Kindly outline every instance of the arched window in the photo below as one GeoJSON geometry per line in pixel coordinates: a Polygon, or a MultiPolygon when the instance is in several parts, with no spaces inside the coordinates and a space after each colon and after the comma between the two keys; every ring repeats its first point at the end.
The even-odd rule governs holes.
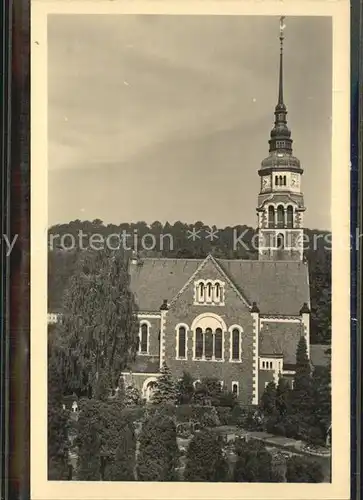
{"type": "Polygon", "coordinates": [[[178,358],[186,358],[186,329],[184,326],[180,326],[178,332],[178,358]]]}
{"type": "Polygon", "coordinates": [[[283,179],[281,175],[279,177],[279,186],[282,186],[283,184],[283,179]]]}
{"type": "Polygon", "coordinates": [[[232,382],[232,393],[236,396],[238,396],[239,392],[239,383],[237,382],[232,382]]]}
{"type": "Polygon", "coordinates": [[[195,350],[195,358],[200,359],[203,357],[204,345],[203,333],[201,328],[197,328],[195,332],[196,337],[195,350]]]}
{"type": "Polygon", "coordinates": [[[148,351],[148,339],[149,327],[147,323],[142,323],[140,329],[140,333],[139,352],[147,355],[148,351]]]}
{"type": "Polygon", "coordinates": [[[275,225],[275,210],[273,206],[269,206],[268,209],[268,226],[269,228],[273,228],[275,225]]]}
{"type": "Polygon", "coordinates": [[[220,285],[221,284],[217,283],[215,285],[214,293],[215,291],[214,296],[214,300],[217,302],[221,301],[220,300],[220,285]]]}
{"type": "Polygon", "coordinates": [[[284,176],[283,181],[283,185],[286,186],[287,185],[287,181],[286,176],[284,176]]]}
{"type": "Polygon", "coordinates": [[[223,337],[222,329],[218,328],[215,333],[215,340],[214,353],[215,359],[222,359],[222,351],[223,337]]]}
{"type": "Polygon", "coordinates": [[[213,355],[213,333],[211,328],[207,328],[205,332],[205,358],[208,359],[212,359],[213,355]]]}
{"type": "Polygon", "coordinates": [[[236,360],[240,360],[241,356],[240,334],[240,330],[236,328],[232,330],[232,337],[231,344],[232,352],[231,359],[235,361],[236,360]]]}
{"type": "Polygon", "coordinates": [[[293,228],[293,208],[290,204],[287,208],[287,227],[289,228],[293,228]]]}
{"type": "Polygon", "coordinates": [[[278,184],[278,177],[276,174],[275,179],[275,186],[279,185],[278,184]]]}
{"type": "Polygon", "coordinates": [[[207,285],[207,291],[208,299],[211,299],[212,297],[212,284],[209,282],[207,285]]]}
{"type": "Polygon", "coordinates": [[[285,246],[284,241],[284,236],[282,234],[278,234],[277,239],[277,249],[279,250],[283,250],[285,246]]]}
{"type": "Polygon", "coordinates": [[[281,205],[280,204],[277,208],[277,226],[280,228],[284,227],[285,224],[283,223],[285,222],[284,219],[285,218],[284,213],[284,207],[281,205]]]}
{"type": "Polygon", "coordinates": [[[204,299],[204,284],[202,283],[200,283],[198,288],[199,292],[199,300],[203,301],[204,299]]]}

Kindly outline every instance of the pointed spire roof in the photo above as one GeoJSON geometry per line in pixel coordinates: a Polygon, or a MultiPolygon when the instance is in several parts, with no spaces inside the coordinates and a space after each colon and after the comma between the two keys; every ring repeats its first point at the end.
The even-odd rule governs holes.
{"type": "Polygon", "coordinates": [[[278,93],[278,98],[274,113],[275,117],[274,126],[270,133],[269,148],[269,157],[263,160],[260,172],[260,175],[264,170],[281,166],[283,168],[291,168],[302,173],[299,160],[292,155],[292,145],[291,132],[287,125],[287,108],[284,101],[284,83],[283,79],[284,45],[284,32],[285,26],[284,21],[285,17],[283,15],[280,19],[279,39],[280,43],[279,66],[278,93]]]}

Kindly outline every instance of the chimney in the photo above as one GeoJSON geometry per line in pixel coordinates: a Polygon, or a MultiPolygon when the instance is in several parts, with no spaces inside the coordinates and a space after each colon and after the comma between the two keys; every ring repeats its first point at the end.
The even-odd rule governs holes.
{"type": "Polygon", "coordinates": [[[165,300],[164,298],[163,303],[160,307],[160,310],[168,310],[168,302],[166,298],[165,300]]]}

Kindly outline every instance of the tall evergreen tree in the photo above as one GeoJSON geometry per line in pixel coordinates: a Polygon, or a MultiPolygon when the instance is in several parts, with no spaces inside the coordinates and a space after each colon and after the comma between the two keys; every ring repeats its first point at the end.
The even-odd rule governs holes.
{"type": "Polygon", "coordinates": [[[330,366],[326,367],[315,367],[312,377],[312,393],[313,403],[312,412],[314,416],[315,426],[319,429],[321,441],[324,441],[329,427],[331,423],[331,373],[330,366]]]}
{"type": "Polygon", "coordinates": [[[96,387],[103,384],[108,379],[110,385],[116,386],[120,373],[135,356],[138,332],[138,324],[134,299],[129,286],[130,280],[125,259],[121,252],[112,252],[108,250],[85,251],[70,282],[64,298],[64,320],[58,325],[56,333],[57,348],[63,350],[62,367],[70,390],[77,392],[90,388],[94,396],[104,393],[104,389],[96,387]]]}
{"type": "Polygon", "coordinates": [[[176,384],[172,376],[170,369],[164,361],[160,370],[161,374],[156,383],[156,386],[152,398],[152,404],[159,404],[166,403],[175,404],[177,397],[177,389],[176,384]]]}
{"type": "Polygon", "coordinates": [[[276,408],[276,386],[273,380],[267,384],[267,385],[261,397],[260,406],[260,408],[264,415],[267,416],[271,415],[275,412],[276,408]]]}
{"type": "Polygon", "coordinates": [[[176,468],[178,463],[179,453],[175,423],[172,418],[158,414],[147,418],[143,423],[139,440],[139,447],[137,461],[137,479],[140,481],[173,481],[177,479],[177,475],[176,468]]]}
{"type": "Polygon", "coordinates": [[[301,336],[297,347],[296,356],[296,365],[293,389],[291,394],[292,398],[293,411],[303,416],[311,415],[312,402],[311,393],[311,367],[307,352],[307,346],[305,337],[301,336]]]}
{"type": "Polygon", "coordinates": [[[226,481],[228,474],[228,465],[226,460],[223,455],[221,439],[214,433],[204,430],[199,433],[195,434],[189,445],[187,453],[187,460],[184,475],[185,481],[198,482],[202,482],[206,481],[217,482],[226,481]]]}
{"type": "Polygon", "coordinates": [[[289,411],[289,406],[290,392],[291,390],[287,381],[280,375],[278,382],[276,390],[276,401],[275,405],[277,410],[281,417],[284,417],[289,411]]]}
{"type": "Polygon", "coordinates": [[[184,404],[189,404],[192,400],[194,392],[193,377],[188,372],[184,371],[182,377],[178,382],[176,387],[177,397],[177,402],[179,405],[184,404]]]}

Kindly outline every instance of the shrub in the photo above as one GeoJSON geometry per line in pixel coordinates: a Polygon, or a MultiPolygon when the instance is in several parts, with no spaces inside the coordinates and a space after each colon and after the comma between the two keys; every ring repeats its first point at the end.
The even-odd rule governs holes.
{"type": "Polygon", "coordinates": [[[141,431],[139,453],[137,461],[137,476],[139,481],[174,481],[177,477],[176,470],[179,456],[179,452],[176,438],[177,436],[175,422],[169,417],[155,414],[153,417],[147,419],[144,423],[141,431]]]}
{"type": "Polygon", "coordinates": [[[261,442],[255,440],[247,441],[243,439],[237,439],[235,442],[235,451],[237,458],[233,472],[233,481],[238,482],[281,482],[282,478],[276,471],[273,466],[272,456],[261,442]]]}
{"type": "Polygon", "coordinates": [[[190,404],[192,400],[194,393],[193,378],[188,372],[184,371],[182,378],[178,382],[176,387],[177,391],[177,403],[180,405],[190,404]]]}
{"type": "Polygon", "coordinates": [[[224,425],[223,426],[227,425],[231,425],[232,416],[232,412],[231,408],[227,407],[217,407],[218,416],[220,421],[220,425],[224,425]]]}
{"type": "Polygon", "coordinates": [[[219,407],[225,407],[231,409],[235,407],[238,403],[237,403],[235,394],[231,392],[226,390],[222,390],[218,396],[215,405],[219,407]]]}
{"type": "Polygon", "coordinates": [[[183,478],[187,481],[197,482],[210,481],[226,481],[228,472],[228,465],[223,455],[221,439],[214,433],[204,430],[194,436],[188,447],[186,466],[183,478]]]}
{"type": "Polygon", "coordinates": [[[323,482],[324,477],[321,464],[318,462],[309,458],[300,456],[293,456],[287,460],[286,467],[286,481],[296,483],[318,483],[323,482]]]}
{"type": "Polygon", "coordinates": [[[202,427],[215,427],[220,425],[220,422],[216,408],[212,407],[209,408],[210,411],[206,411],[203,415],[200,422],[202,427]]]}
{"type": "Polygon", "coordinates": [[[131,385],[130,385],[125,388],[124,402],[125,406],[130,407],[141,404],[141,394],[139,390],[135,387],[131,385]]]}
{"type": "Polygon", "coordinates": [[[176,416],[178,421],[181,422],[188,422],[192,419],[194,415],[194,411],[192,405],[188,405],[184,404],[186,405],[181,405],[177,407],[176,408],[176,416]]]}

